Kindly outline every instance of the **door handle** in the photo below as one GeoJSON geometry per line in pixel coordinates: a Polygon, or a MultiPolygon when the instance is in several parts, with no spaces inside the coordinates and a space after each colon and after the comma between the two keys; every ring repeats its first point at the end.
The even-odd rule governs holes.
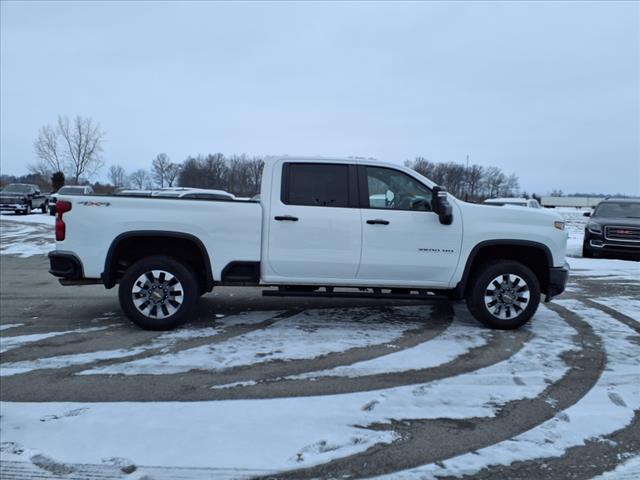
{"type": "Polygon", "coordinates": [[[372,220],[367,220],[366,223],[371,225],[378,224],[383,225],[387,225],[391,222],[381,219],[374,219],[372,220]]]}
{"type": "Polygon", "coordinates": [[[283,216],[276,216],[273,218],[277,221],[294,221],[294,222],[298,221],[298,217],[290,216],[291,215],[287,215],[283,216]]]}

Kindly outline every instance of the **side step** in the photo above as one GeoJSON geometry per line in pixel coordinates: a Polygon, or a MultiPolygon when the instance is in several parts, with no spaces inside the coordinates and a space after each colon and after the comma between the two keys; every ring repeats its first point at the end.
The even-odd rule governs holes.
{"type": "Polygon", "coordinates": [[[412,300],[427,301],[448,299],[445,293],[430,294],[424,293],[393,293],[371,292],[333,291],[329,290],[321,291],[292,290],[284,289],[279,289],[277,290],[263,290],[262,295],[266,297],[309,297],[332,298],[357,298],[361,299],[365,298],[378,299],[412,300]]]}
{"type": "Polygon", "coordinates": [[[60,284],[64,286],[79,286],[90,285],[103,284],[102,279],[58,279],[60,284]]]}

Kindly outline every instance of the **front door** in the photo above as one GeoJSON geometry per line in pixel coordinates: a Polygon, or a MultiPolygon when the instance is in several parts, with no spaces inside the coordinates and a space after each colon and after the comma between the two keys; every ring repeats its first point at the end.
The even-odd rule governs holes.
{"type": "Polygon", "coordinates": [[[364,280],[386,280],[391,284],[419,285],[436,287],[447,286],[457,266],[462,238],[462,223],[459,215],[454,215],[453,223],[449,225],[440,224],[438,215],[431,211],[432,190],[415,178],[401,171],[386,167],[370,166],[359,166],[361,196],[363,205],[362,214],[363,239],[361,264],[356,278],[364,280]]]}

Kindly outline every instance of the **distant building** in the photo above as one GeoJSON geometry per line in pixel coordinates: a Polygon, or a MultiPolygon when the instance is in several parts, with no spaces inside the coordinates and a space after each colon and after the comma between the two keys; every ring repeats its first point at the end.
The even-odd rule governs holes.
{"type": "Polygon", "coordinates": [[[577,208],[584,207],[594,207],[601,201],[605,199],[605,197],[589,197],[567,196],[544,196],[540,198],[542,206],[546,208],[565,207],[573,207],[577,208]]]}

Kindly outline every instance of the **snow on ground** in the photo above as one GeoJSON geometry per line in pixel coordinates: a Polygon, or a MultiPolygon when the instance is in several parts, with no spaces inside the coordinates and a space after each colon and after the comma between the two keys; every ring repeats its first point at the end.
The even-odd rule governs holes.
{"type": "Polygon", "coordinates": [[[336,376],[353,377],[430,368],[447,363],[466,353],[473,348],[485,345],[491,335],[490,331],[475,328],[469,323],[455,322],[440,336],[413,347],[369,360],[359,362],[346,366],[342,366],[331,369],[311,372],[285,377],[285,379],[305,379],[329,376],[336,376]]]}
{"type": "MultiPolygon", "coordinates": [[[[287,398],[198,402],[180,403],[175,402],[35,403],[3,402],[0,424],[5,442],[14,442],[31,455],[41,453],[61,462],[99,464],[104,457],[125,457],[140,465],[261,469],[269,471],[286,470],[318,464],[366,450],[376,443],[389,443],[397,437],[395,432],[368,429],[362,426],[398,419],[490,417],[496,415],[505,401],[538,396],[550,382],[557,381],[568,369],[560,355],[577,348],[571,339],[576,332],[555,313],[543,307],[536,321],[531,324],[533,339],[509,359],[473,372],[437,381],[373,391],[334,395],[287,398]],[[174,445],[170,450],[163,447],[168,444],[174,445]]],[[[4,461],[20,461],[26,458],[9,449],[0,457],[4,461]]]]}
{"type": "Polygon", "coordinates": [[[25,325],[23,324],[7,324],[3,325],[0,325],[0,331],[6,330],[11,328],[15,328],[25,325]]]}
{"type": "Polygon", "coordinates": [[[633,319],[638,322],[640,322],[640,299],[632,297],[627,297],[621,296],[619,297],[595,298],[592,300],[602,305],[607,306],[633,319]]]}
{"type": "Polygon", "coordinates": [[[55,242],[54,238],[53,227],[55,220],[53,216],[41,214],[24,215],[6,214],[0,215],[0,254],[5,255],[16,255],[23,258],[38,255],[46,254],[55,248],[55,242]]]}
{"type": "Polygon", "coordinates": [[[0,222],[3,223],[6,221],[14,222],[18,222],[24,224],[40,224],[54,226],[55,224],[55,217],[48,214],[36,213],[29,215],[16,215],[12,213],[2,213],[0,216],[0,222]]]}
{"type": "MultiPolygon", "coordinates": [[[[159,375],[186,372],[192,370],[211,370],[216,371],[235,367],[278,360],[288,360],[311,359],[334,352],[340,352],[353,348],[388,343],[402,336],[406,331],[419,328],[422,324],[416,320],[416,314],[429,318],[430,307],[390,307],[388,314],[381,315],[379,309],[336,309],[308,310],[291,317],[278,320],[268,328],[255,330],[219,343],[201,346],[181,351],[88,370],[83,374],[124,374],[128,375],[145,374],[159,375]],[[397,321],[408,316],[413,320],[397,321]]],[[[234,320],[226,319],[227,323],[234,320]]]]}
{"type": "Polygon", "coordinates": [[[600,258],[568,258],[567,260],[571,268],[570,274],[574,276],[589,277],[600,277],[604,280],[628,280],[637,282],[640,281],[640,262],[629,260],[608,259],[600,258]]]}
{"type": "Polygon", "coordinates": [[[71,334],[78,334],[96,331],[105,329],[110,327],[90,327],[92,328],[77,329],[68,331],[52,332],[15,336],[4,336],[0,337],[0,353],[3,353],[9,350],[24,346],[27,344],[53,337],[71,334]]]}
{"type": "Polygon", "coordinates": [[[582,257],[582,245],[584,234],[584,229],[590,218],[584,216],[584,212],[592,212],[592,208],[582,208],[560,207],[552,210],[552,211],[560,214],[563,218],[565,222],[565,227],[568,235],[567,248],[567,256],[574,257],[582,257]]]}
{"type": "Polygon", "coordinates": [[[592,480],[624,480],[622,479],[636,480],[640,478],[640,455],[630,457],[630,458],[613,470],[593,478],[592,480]]]}
{"type": "MultiPolygon", "coordinates": [[[[4,363],[0,366],[0,376],[8,376],[26,373],[35,370],[64,368],[76,365],[88,364],[96,361],[128,357],[141,354],[152,349],[166,350],[180,341],[213,336],[219,333],[222,329],[209,327],[210,328],[191,329],[185,328],[161,335],[148,344],[127,349],[105,350],[92,352],[40,358],[35,360],[4,363]]],[[[86,329],[82,331],[75,331],[82,333],[90,330],[86,329]]],[[[69,332],[62,332],[58,334],[71,333],[69,332]]],[[[32,341],[40,340],[40,337],[32,341]]]]}
{"type": "Polygon", "coordinates": [[[607,366],[593,388],[575,404],[559,413],[553,418],[516,437],[464,455],[403,472],[397,472],[379,479],[432,479],[444,476],[472,475],[489,466],[508,465],[514,462],[542,458],[562,456],[568,448],[584,444],[586,440],[597,439],[623,428],[633,420],[636,409],[640,409],[640,347],[634,339],[638,337],[636,332],[599,310],[588,307],[576,300],[560,300],[556,302],[575,312],[590,323],[598,335],[602,338],[607,357],[607,366]]]}

